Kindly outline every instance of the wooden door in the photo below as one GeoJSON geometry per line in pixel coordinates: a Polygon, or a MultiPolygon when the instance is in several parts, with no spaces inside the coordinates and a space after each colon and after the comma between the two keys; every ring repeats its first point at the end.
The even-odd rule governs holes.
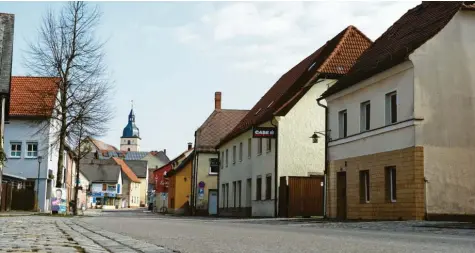
{"type": "Polygon", "coordinates": [[[337,175],[337,218],[340,219],[346,219],[347,217],[347,199],[346,184],[347,186],[346,177],[346,172],[338,172],[337,175]]]}

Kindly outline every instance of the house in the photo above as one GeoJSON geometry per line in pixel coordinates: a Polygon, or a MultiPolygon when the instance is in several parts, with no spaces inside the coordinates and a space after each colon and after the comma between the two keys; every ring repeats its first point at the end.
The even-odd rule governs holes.
{"type": "MultiPolygon", "coordinates": [[[[315,100],[331,85],[348,71],[362,52],[370,46],[371,42],[366,36],[355,27],[349,26],[317,50],[301,61],[281,77],[254,106],[229,134],[221,140],[218,146],[220,153],[221,167],[219,175],[219,182],[221,189],[219,196],[220,215],[230,215],[274,217],[278,216],[278,190],[280,178],[286,179],[290,176],[296,176],[307,177],[315,175],[323,177],[325,165],[325,142],[313,143],[309,137],[316,131],[324,131],[325,119],[325,110],[315,105],[315,100]]],[[[319,201],[323,203],[323,199],[314,199],[319,201]]]]}
{"type": "Polygon", "coordinates": [[[140,181],[140,198],[139,203],[141,207],[144,207],[148,201],[148,177],[149,179],[148,163],[147,161],[137,160],[124,160],[124,161],[134,173],[140,181]]]}
{"type": "MultiPolygon", "coordinates": [[[[54,105],[57,92],[56,78],[48,77],[25,77],[13,76],[11,83],[10,108],[10,116],[8,124],[5,127],[5,134],[4,138],[6,155],[8,159],[5,164],[4,172],[16,176],[26,178],[25,184],[25,188],[30,189],[35,189],[38,199],[38,208],[43,212],[50,211],[50,201],[52,190],[56,183],[58,155],[58,148],[51,135],[54,127],[54,122],[49,120],[53,112],[54,105]]],[[[34,198],[26,200],[34,202],[34,198]]]]}
{"type": "Polygon", "coordinates": [[[218,201],[218,184],[219,162],[219,153],[216,147],[219,143],[221,139],[225,137],[242,119],[247,114],[248,110],[221,109],[222,97],[222,92],[216,92],[214,100],[214,110],[198,129],[195,131],[195,155],[193,164],[192,197],[191,202],[196,214],[213,215],[217,215],[218,201]]]}
{"type": "Polygon", "coordinates": [[[124,185],[123,189],[126,195],[128,195],[126,200],[122,206],[125,207],[140,207],[140,197],[141,193],[140,188],[141,181],[135,174],[125,161],[119,158],[114,157],[113,159],[117,164],[121,166],[122,172],[127,176],[123,178],[123,185],[124,185]]]}
{"type": "Polygon", "coordinates": [[[190,206],[192,170],[193,161],[194,155],[194,150],[174,169],[168,172],[165,177],[169,178],[168,193],[168,212],[176,214],[190,214],[190,206]]]}
{"type": "Polygon", "coordinates": [[[120,207],[124,207],[123,202],[126,199],[123,197],[124,193],[121,166],[113,163],[85,163],[80,166],[81,173],[88,181],[90,185],[87,187],[90,189],[91,203],[91,207],[107,209],[115,209],[120,207]]]}
{"type": "Polygon", "coordinates": [[[471,102],[475,94],[475,74],[472,67],[475,63],[475,5],[471,2],[424,2],[406,13],[375,41],[373,45],[362,55],[346,76],[321,95],[328,105],[328,126],[331,131],[329,150],[328,216],[333,218],[364,219],[458,219],[475,215],[475,189],[473,164],[475,160],[475,150],[471,144],[475,139],[473,128],[475,105],[471,102]]]}
{"type": "Polygon", "coordinates": [[[169,178],[165,177],[170,170],[174,169],[186,158],[190,155],[193,150],[192,143],[188,143],[188,148],[183,152],[179,155],[164,165],[158,168],[153,171],[154,189],[154,196],[151,203],[154,203],[154,206],[156,206],[158,211],[163,207],[168,208],[168,196],[169,178]]]}
{"type": "Polygon", "coordinates": [[[0,196],[0,211],[8,209],[3,203],[7,203],[6,191],[3,195],[2,190],[4,183],[5,185],[5,189],[8,183],[21,183],[24,181],[24,177],[4,175],[3,171],[4,163],[6,156],[6,152],[4,148],[4,140],[5,120],[7,120],[9,115],[10,93],[11,82],[12,62],[13,49],[14,15],[12,14],[0,13],[0,38],[2,38],[0,42],[0,120],[0,196]]]}

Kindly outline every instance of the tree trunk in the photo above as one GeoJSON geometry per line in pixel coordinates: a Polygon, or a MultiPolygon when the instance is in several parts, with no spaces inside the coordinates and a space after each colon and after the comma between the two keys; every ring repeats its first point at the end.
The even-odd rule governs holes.
{"type": "MultiPolygon", "coordinates": [[[[66,105],[66,94],[63,90],[60,95],[65,98],[61,100],[63,104],[62,106],[61,117],[61,124],[59,138],[59,150],[57,168],[57,176],[56,187],[61,187],[62,185],[63,172],[64,160],[64,153],[66,137],[67,130],[66,105]]],[[[65,84],[61,85],[65,87],[65,84]]]]}
{"type": "Polygon", "coordinates": [[[78,209],[77,211],[78,203],[78,191],[79,185],[80,171],[79,173],[80,165],[80,159],[77,159],[76,164],[76,175],[75,180],[76,180],[75,184],[75,188],[74,190],[75,194],[74,197],[74,201],[73,214],[76,215],[78,214],[78,209]]]}

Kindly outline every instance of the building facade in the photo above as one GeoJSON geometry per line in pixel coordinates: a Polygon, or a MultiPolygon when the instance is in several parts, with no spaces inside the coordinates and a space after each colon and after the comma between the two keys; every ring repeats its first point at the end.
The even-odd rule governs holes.
{"type": "Polygon", "coordinates": [[[471,166],[475,158],[471,142],[475,137],[471,123],[474,119],[474,106],[468,102],[474,95],[475,75],[465,67],[474,65],[475,51],[472,45],[475,38],[475,6],[459,2],[424,2],[406,13],[377,40],[360,58],[352,71],[323,94],[328,104],[329,124],[332,139],[329,144],[330,158],[328,197],[328,217],[355,219],[450,219],[475,215],[475,184],[472,179],[475,173],[471,166]],[[427,32],[420,34],[421,29],[427,32]]]}

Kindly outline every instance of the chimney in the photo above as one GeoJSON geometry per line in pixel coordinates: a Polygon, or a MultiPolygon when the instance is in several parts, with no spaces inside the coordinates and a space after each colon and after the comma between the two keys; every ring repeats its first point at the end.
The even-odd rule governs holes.
{"type": "Polygon", "coordinates": [[[190,141],[188,144],[188,150],[191,150],[192,148],[192,144],[190,141]]]}
{"type": "Polygon", "coordinates": [[[217,91],[219,92],[215,92],[215,109],[221,109],[221,92],[217,91]]]}
{"type": "Polygon", "coordinates": [[[166,156],[166,149],[164,149],[163,152],[166,156]]]}

